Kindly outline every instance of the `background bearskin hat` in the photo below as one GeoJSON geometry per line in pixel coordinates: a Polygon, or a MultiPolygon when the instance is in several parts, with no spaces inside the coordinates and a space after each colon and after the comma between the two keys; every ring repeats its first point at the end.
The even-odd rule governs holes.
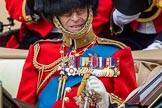
{"type": "Polygon", "coordinates": [[[142,12],[148,8],[149,8],[149,5],[152,4],[148,2],[152,0],[112,0],[115,8],[121,12],[122,13],[126,15],[134,15],[140,12],[142,12]]]}

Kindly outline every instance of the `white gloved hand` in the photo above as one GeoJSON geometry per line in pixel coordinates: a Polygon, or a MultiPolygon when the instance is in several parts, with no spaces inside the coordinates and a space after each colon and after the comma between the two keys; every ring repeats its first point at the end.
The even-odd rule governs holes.
{"type": "Polygon", "coordinates": [[[115,24],[121,27],[124,25],[125,25],[133,21],[139,17],[141,13],[140,12],[134,15],[126,15],[122,13],[116,9],[115,9],[113,13],[113,19],[115,24]]]}
{"type": "Polygon", "coordinates": [[[87,85],[85,86],[89,89],[92,89],[101,95],[101,99],[102,97],[101,101],[98,102],[97,105],[99,108],[108,108],[109,106],[109,95],[105,88],[105,87],[102,82],[103,81],[100,81],[97,77],[93,76],[90,76],[88,80],[87,81],[87,85]]]}
{"type": "Polygon", "coordinates": [[[122,33],[124,29],[124,25],[125,25],[133,21],[139,17],[141,13],[137,13],[136,15],[126,15],[122,13],[116,9],[112,12],[114,13],[111,15],[110,21],[111,31],[112,35],[118,35],[122,33]]]}
{"type": "Polygon", "coordinates": [[[157,40],[156,41],[147,47],[148,48],[142,49],[145,50],[150,50],[161,49],[162,47],[162,42],[157,40]]]}

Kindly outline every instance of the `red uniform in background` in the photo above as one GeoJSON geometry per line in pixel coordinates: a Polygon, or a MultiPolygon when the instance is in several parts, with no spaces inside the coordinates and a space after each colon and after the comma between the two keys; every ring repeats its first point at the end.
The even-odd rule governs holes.
{"type": "MultiPolygon", "coordinates": [[[[110,18],[112,11],[113,7],[112,0],[99,0],[99,3],[97,16],[94,16],[92,24],[93,28],[94,31],[97,35],[101,33],[101,34],[104,34],[105,39],[106,38],[110,37],[109,28],[109,24],[110,18]]],[[[104,37],[102,35],[100,37],[104,37]]]]}
{"type": "Polygon", "coordinates": [[[19,33],[19,35],[16,40],[16,35],[15,37],[13,34],[8,42],[7,41],[6,47],[13,48],[19,48],[20,43],[26,35],[29,30],[35,31],[35,32],[39,33],[42,37],[46,37],[47,34],[53,30],[53,25],[49,22],[45,20],[41,19],[37,22],[35,22],[30,19],[29,20],[30,14],[28,14],[30,10],[27,11],[26,6],[26,0],[5,0],[6,4],[6,9],[7,9],[10,16],[14,19],[18,21],[22,22],[19,33]],[[17,41],[18,38],[19,41],[17,41]]]}
{"type": "MultiPolygon", "coordinates": [[[[161,32],[162,30],[162,19],[161,21],[162,17],[162,13],[161,11],[159,15],[156,19],[152,20],[152,21],[155,28],[155,33],[157,33],[157,34],[161,32]]],[[[135,31],[139,28],[140,24],[140,22],[136,21],[132,22],[130,23],[132,24],[130,24],[133,30],[135,31]]]]}
{"type": "Polygon", "coordinates": [[[116,40],[120,41],[131,47],[132,50],[144,50],[161,48],[162,36],[162,12],[161,10],[162,6],[160,1],[152,0],[151,1],[149,0],[143,1],[145,0],[131,0],[127,2],[128,1],[118,0],[113,0],[113,3],[115,8],[112,14],[111,22],[112,34],[114,34],[116,36],[116,40]]]}

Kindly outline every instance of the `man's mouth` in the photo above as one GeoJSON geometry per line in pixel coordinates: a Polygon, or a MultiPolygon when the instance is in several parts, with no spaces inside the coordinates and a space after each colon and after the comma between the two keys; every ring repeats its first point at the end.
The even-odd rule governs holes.
{"type": "Polygon", "coordinates": [[[70,26],[71,30],[74,31],[78,31],[82,29],[83,25],[84,24],[79,24],[81,25],[76,25],[70,26]]]}

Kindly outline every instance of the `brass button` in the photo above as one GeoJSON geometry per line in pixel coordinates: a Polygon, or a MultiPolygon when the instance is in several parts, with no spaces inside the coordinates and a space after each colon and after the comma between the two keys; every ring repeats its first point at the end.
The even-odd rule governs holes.
{"type": "Polygon", "coordinates": [[[71,92],[71,88],[70,87],[66,87],[66,92],[69,92],[67,93],[71,92]]]}
{"type": "Polygon", "coordinates": [[[27,16],[25,17],[26,21],[31,21],[32,20],[30,16],[27,16]]]}
{"type": "Polygon", "coordinates": [[[69,97],[64,97],[64,102],[68,103],[70,101],[69,97]]]}

